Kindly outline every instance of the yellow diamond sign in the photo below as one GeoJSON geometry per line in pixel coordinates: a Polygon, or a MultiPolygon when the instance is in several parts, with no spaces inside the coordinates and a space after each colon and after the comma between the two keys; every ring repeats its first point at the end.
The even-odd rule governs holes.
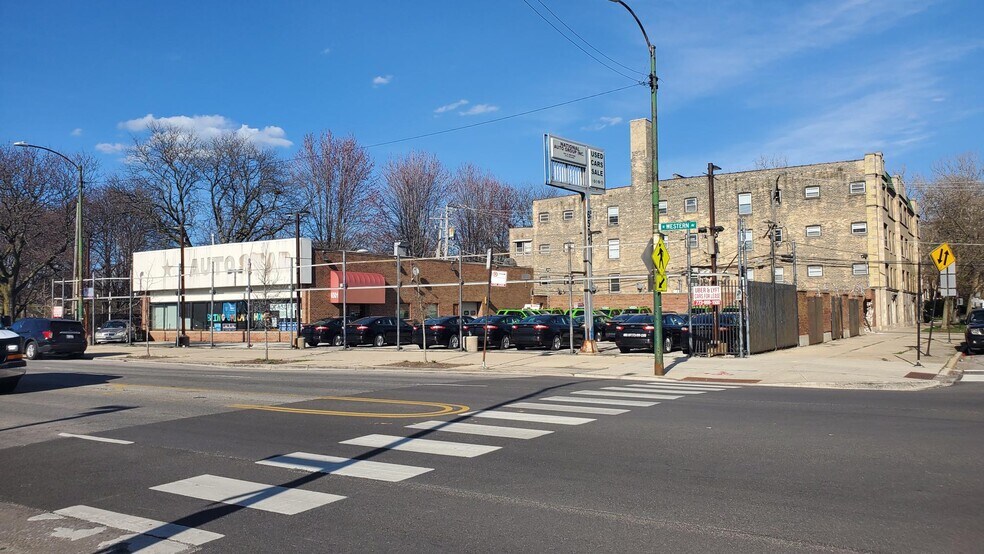
{"type": "Polygon", "coordinates": [[[662,293],[667,291],[667,278],[665,273],[655,273],[655,290],[662,293]]]}
{"type": "Polygon", "coordinates": [[[931,257],[938,270],[942,272],[956,261],[955,256],[951,248],[947,243],[943,243],[931,252],[931,257]]]}
{"type": "Polygon", "coordinates": [[[662,237],[661,236],[653,249],[652,260],[653,261],[656,274],[665,274],[669,262],[670,256],[662,237]]]}

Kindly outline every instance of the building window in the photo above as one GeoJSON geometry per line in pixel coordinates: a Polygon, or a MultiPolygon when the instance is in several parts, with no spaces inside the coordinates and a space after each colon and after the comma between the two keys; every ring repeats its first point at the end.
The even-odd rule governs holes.
{"type": "Polygon", "coordinates": [[[539,244],[539,253],[542,254],[549,254],[551,250],[551,246],[549,243],[539,244]]]}
{"type": "Polygon", "coordinates": [[[852,266],[852,275],[868,275],[868,267],[867,263],[853,263],[852,266]]]}
{"type": "Polygon", "coordinates": [[[738,193],[738,215],[747,215],[752,213],[752,198],[751,193],[738,193]]]}
{"type": "Polygon", "coordinates": [[[774,270],[774,277],[776,283],[784,283],[784,268],[780,267],[776,267],[774,270]]]}
{"type": "Polygon", "coordinates": [[[751,281],[755,280],[754,279],[754,269],[752,268],[747,268],[746,271],[746,280],[751,281]]]}
{"type": "Polygon", "coordinates": [[[807,276],[812,277],[823,277],[823,265],[807,265],[807,276]]]}
{"type": "Polygon", "coordinates": [[[574,211],[572,210],[564,210],[562,216],[564,221],[568,221],[573,220],[574,216],[574,211]]]}
{"type": "Polygon", "coordinates": [[[608,225],[614,226],[619,224],[619,208],[616,206],[611,206],[607,208],[608,220],[608,225]]]}
{"type": "Polygon", "coordinates": [[[867,235],[867,222],[855,222],[851,224],[851,231],[853,235],[867,235]]]}
{"type": "Polygon", "coordinates": [[[688,234],[689,238],[689,244],[690,248],[695,248],[699,247],[699,234],[692,232],[688,234]]]}
{"type": "Polygon", "coordinates": [[[773,234],[774,242],[778,244],[779,243],[783,242],[783,229],[778,227],[777,227],[773,229],[773,234]]]}
{"type": "Polygon", "coordinates": [[[745,229],[741,231],[741,238],[744,243],[745,250],[751,250],[753,247],[753,234],[752,230],[745,229]]]}
{"type": "Polygon", "coordinates": [[[608,239],[608,259],[620,259],[620,243],[619,239],[608,239]]]}
{"type": "Polygon", "coordinates": [[[864,194],[866,191],[866,183],[863,181],[856,182],[851,182],[849,186],[850,194],[854,195],[857,194],[864,194]]]}
{"type": "Polygon", "coordinates": [[[538,215],[538,219],[540,223],[544,223],[549,221],[549,212],[540,212],[538,215]]]}
{"type": "Polygon", "coordinates": [[[820,237],[822,233],[821,226],[819,225],[807,225],[806,228],[806,237],[820,237]]]}
{"type": "Polygon", "coordinates": [[[667,205],[667,201],[663,200],[661,200],[658,204],[658,213],[661,215],[666,215],[668,209],[667,205]]]}
{"type": "Polygon", "coordinates": [[[698,201],[696,197],[685,198],[685,213],[696,213],[698,210],[698,201]]]}
{"type": "Polygon", "coordinates": [[[814,198],[820,198],[820,186],[809,186],[804,188],[805,194],[805,198],[809,199],[814,198]]]}
{"type": "Polygon", "coordinates": [[[620,292],[620,274],[611,274],[609,278],[609,288],[610,292],[615,293],[620,292]]]}
{"type": "Polygon", "coordinates": [[[532,251],[532,241],[515,241],[515,252],[518,254],[530,254],[532,251]]]}

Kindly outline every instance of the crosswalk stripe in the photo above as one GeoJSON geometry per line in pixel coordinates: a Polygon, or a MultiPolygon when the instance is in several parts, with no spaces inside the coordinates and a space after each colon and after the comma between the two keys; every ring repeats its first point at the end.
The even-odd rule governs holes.
{"type": "Polygon", "coordinates": [[[662,381],[652,381],[647,384],[660,385],[670,385],[685,386],[695,388],[722,388],[726,389],[741,388],[739,385],[731,385],[715,383],[700,383],[671,380],[666,380],[662,381]]]}
{"type": "Polygon", "coordinates": [[[960,381],[969,382],[984,382],[984,374],[968,374],[965,372],[960,381]]]}
{"type": "Polygon", "coordinates": [[[625,387],[604,387],[604,390],[612,390],[630,392],[643,392],[647,391],[651,392],[676,394],[685,395],[692,395],[703,394],[712,391],[702,390],[688,390],[658,387],[654,387],[643,385],[628,385],[625,387]]]}
{"type": "Polygon", "coordinates": [[[199,546],[224,537],[222,534],[183,526],[175,524],[101,509],[83,505],[78,505],[55,511],[56,514],[126,531],[177,542],[187,545],[199,546]]]}
{"type": "Polygon", "coordinates": [[[288,515],[293,515],[343,499],[345,496],[275,486],[205,474],[199,476],[153,487],[152,490],[244,507],[288,515]]]}
{"type": "Polygon", "coordinates": [[[515,402],[517,403],[508,404],[502,407],[509,408],[543,410],[566,412],[606,415],[618,415],[630,411],[626,409],[603,408],[582,406],[573,406],[549,404],[530,402],[515,402]]]}
{"type": "Polygon", "coordinates": [[[579,425],[595,421],[595,419],[541,414],[511,412],[495,410],[482,410],[484,411],[467,412],[461,415],[475,417],[519,421],[565,425],[579,425]]]}
{"type": "Polygon", "coordinates": [[[421,439],[379,434],[371,434],[340,442],[343,444],[431,454],[471,458],[497,450],[502,447],[496,446],[482,445],[425,439],[421,439]]]}
{"type": "Polygon", "coordinates": [[[601,391],[586,390],[584,391],[572,391],[572,394],[592,396],[615,397],[644,399],[661,400],[673,400],[681,398],[681,396],[658,394],[634,393],[627,392],[601,391]]]}
{"type": "Polygon", "coordinates": [[[59,436],[69,438],[75,438],[92,441],[126,445],[135,444],[131,441],[86,435],[67,433],[62,432],[57,435],[59,436]]]}
{"type": "Polygon", "coordinates": [[[330,474],[392,482],[397,482],[414,477],[434,470],[430,468],[337,457],[301,452],[272,457],[255,463],[257,464],[330,474]]]}
{"type": "Polygon", "coordinates": [[[520,439],[530,439],[553,433],[551,430],[530,429],[488,425],[438,421],[419,422],[405,427],[413,429],[426,429],[445,432],[520,439]]]}
{"type": "Polygon", "coordinates": [[[659,404],[659,402],[653,402],[633,400],[616,400],[604,399],[584,398],[564,396],[552,396],[537,399],[543,401],[566,402],[574,402],[588,404],[623,406],[650,407],[659,404]]]}
{"type": "Polygon", "coordinates": [[[631,384],[632,387],[663,388],[677,390],[686,390],[707,391],[711,392],[724,391],[729,389],[717,387],[692,387],[687,385],[669,384],[631,384]]]}

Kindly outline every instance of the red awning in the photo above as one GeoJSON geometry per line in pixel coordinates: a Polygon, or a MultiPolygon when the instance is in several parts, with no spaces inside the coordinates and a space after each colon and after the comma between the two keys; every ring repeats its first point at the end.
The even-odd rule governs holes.
{"type": "MultiPolygon", "coordinates": [[[[382,274],[374,273],[347,271],[346,276],[348,287],[346,302],[353,304],[385,304],[385,299],[385,284],[385,279],[382,274]]],[[[329,286],[334,289],[340,288],[342,281],[342,272],[331,270],[329,277],[329,286]]],[[[342,294],[340,290],[330,290],[329,295],[330,302],[338,304],[342,303],[342,294]]]]}

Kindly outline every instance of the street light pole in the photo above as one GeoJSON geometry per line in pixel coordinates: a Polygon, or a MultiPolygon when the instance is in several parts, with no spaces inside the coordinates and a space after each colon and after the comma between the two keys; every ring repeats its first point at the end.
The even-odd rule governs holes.
{"type": "Polygon", "coordinates": [[[295,341],[291,348],[297,348],[297,343],[296,339],[301,337],[301,320],[300,316],[301,310],[301,259],[300,236],[300,219],[302,215],[309,215],[310,211],[305,210],[294,212],[295,234],[295,250],[296,296],[295,319],[296,328],[295,341]]]}
{"type": "MultiPolygon", "coordinates": [[[[638,25],[644,37],[649,51],[650,63],[650,72],[648,78],[651,95],[652,160],[652,181],[651,185],[652,207],[652,232],[653,248],[655,249],[660,239],[659,224],[659,190],[658,149],[657,108],[657,98],[658,80],[656,74],[656,54],[655,47],[651,42],[642,23],[631,8],[622,0],[610,0],[613,2],[622,5],[632,16],[638,25]]],[[[654,375],[661,376],[665,374],[663,355],[662,301],[661,294],[655,285],[655,269],[654,267],[653,294],[654,336],[654,375]]]]}
{"type": "Polygon", "coordinates": [[[82,247],[83,166],[75,162],[62,153],[46,147],[20,141],[12,144],[17,147],[32,148],[43,150],[59,156],[78,171],[78,183],[75,228],[75,250],[73,260],[73,286],[74,314],[75,318],[84,324],[82,293],[83,264],[82,247]]]}

